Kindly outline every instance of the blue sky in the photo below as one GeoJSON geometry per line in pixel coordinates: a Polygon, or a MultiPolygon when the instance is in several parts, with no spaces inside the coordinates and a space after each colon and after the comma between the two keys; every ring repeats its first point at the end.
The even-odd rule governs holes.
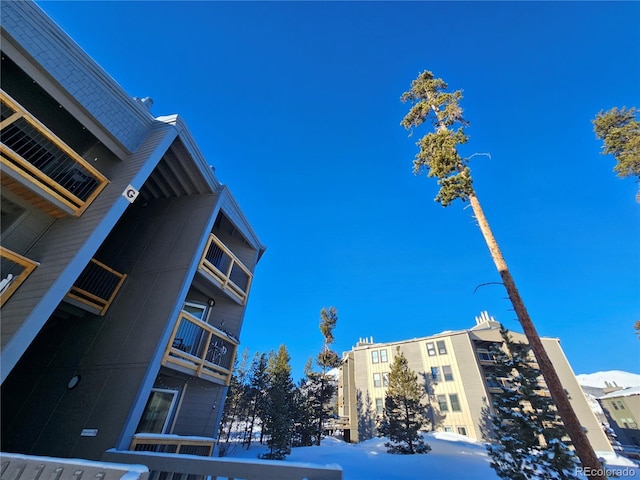
{"type": "Polygon", "coordinates": [[[152,96],[154,115],[181,114],[221,182],[228,184],[268,251],[258,265],[241,338],[250,351],[268,351],[286,343],[296,378],[300,378],[306,360],[320,350],[319,312],[324,305],[338,307],[335,349],[340,353],[367,335],[382,343],[472,327],[476,316],[484,309],[512,330],[521,331],[501,285],[476,286],[500,280],[469,209],[459,202],[445,209],[433,201],[437,189],[433,179],[411,174],[416,141],[428,130],[417,130],[411,139],[399,124],[409,107],[398,100],[419,72],[428,69],[462,92],[470,139],[461,154],[490,153],[491,157],[478,156],[470,161],[477,193],[540,335],[558,337],[576,374],[617,369],[640,373],[640,346],[632,325],[640,316],[640,206],[634,199],[638,184],[615,177],[613,158],[602,156],[590,122],[598,111],[616,106],[640,106],[640,2],[145,2],[43,1],[38,4],[132,96],[152,96]]]}

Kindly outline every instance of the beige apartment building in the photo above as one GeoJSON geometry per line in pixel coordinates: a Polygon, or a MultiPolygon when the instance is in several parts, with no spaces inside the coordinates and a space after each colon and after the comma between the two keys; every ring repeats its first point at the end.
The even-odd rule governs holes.
{"type": "Polygon", "coordinates": [[[615,432],[618,440],[623,446],[628,447],[636,448],[640,447],[640,386],[635,386],[622,389],[618,389],[606,394],[598,399],[605,413],[608,422],[615,432]]]}
{"type": "MultiPolygon", "coordinates": [[[[491,396],[500,389],[488,379],[495,360],[489,355],[489,347],[494,343],[501,343],[500,324],[484,311],[476,320],[476,325],[469,330],[449,331],[427,337],[388,343],[375,343],[372,338],[361,339],[353,349],[343,354],[339,380],[338,397],[338,411],[344,430],[345,441],[356,442],[375,436],[375,420],[383,411],[385,393],[391,364],[398,351],[404,354],[410,366],[425,383],[433,431],[452,432],[468,436],[475,439],[483,439],[482,428],[487,407],[491,404],[491,396]]],[[[613,453],[612,448],[589,405],[557,338],[542,338],[542,342],[565,388],[568,392],[573,406],[583,426],[587,429],[588,437],[596,453],[600,455],[613,453]]],[[[512,331],[513,340],[527,343],[526,336],[512,331]]]]}

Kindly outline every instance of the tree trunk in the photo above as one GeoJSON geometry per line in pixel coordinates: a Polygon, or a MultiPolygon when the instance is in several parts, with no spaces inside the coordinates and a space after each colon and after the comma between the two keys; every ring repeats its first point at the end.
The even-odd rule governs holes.
{"type": "Polygon", "coordinates": [[[481,207],[475,194],[470,194],[469,199],[473,210],[494,262],[497,268],[520,323],[536,358],[541,372],[575,449],[576,453],[582,464],[583,468],[590,468],[589,478],[607,480],[607,477],[597,473],[602,471],[602,466],[591,445],[569,401],[568,396],[561,383],[556,371],[543,346],[540,338],[522,300],[481,207]]]}

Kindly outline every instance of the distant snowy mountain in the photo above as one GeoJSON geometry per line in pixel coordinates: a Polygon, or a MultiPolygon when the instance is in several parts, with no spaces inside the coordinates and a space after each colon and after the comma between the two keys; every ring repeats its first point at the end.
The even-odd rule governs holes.
{"type": "Polygon", "coordinates": [[[607,387],[631,387],[640,386],[640,375],[628,372],[616,370],[599,372],[589,374],[580,374],[576,376],[579,384],[584,387],[606,388],[607,387]]]}

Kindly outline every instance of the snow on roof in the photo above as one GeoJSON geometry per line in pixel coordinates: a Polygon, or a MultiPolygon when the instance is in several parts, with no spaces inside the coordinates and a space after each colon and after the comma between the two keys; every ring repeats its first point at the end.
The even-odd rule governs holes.
{"type": "Polygon", "coordinates": [[[622,397],[626,397],[636,395],[640,395],[640,385],[635,387],[631,387],[609,393],[598,398],[603,399],[622,397]]]}
{"type": "Polygon", "coordinates": [[[616,370],[604,371],[588,374],[580,374],[576,376],[579,384],[583,386],[602,388],[613,387],[629,387],[640,386],[640,375],[624,371],[616,370]]]}

